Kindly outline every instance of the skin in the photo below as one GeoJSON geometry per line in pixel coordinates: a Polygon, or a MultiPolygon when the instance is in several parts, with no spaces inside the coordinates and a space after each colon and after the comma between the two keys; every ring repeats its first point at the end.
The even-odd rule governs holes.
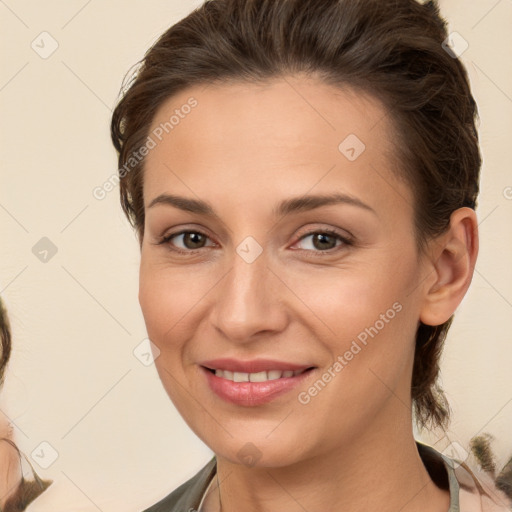
{"type": "MultiPolygon", "coordinates": [[[[349,89],[335,89],[315,79],[297,75],[270,81],[262,85],[237,83],[192,87],[167,100],[157,111],[151,130],[167,120],[192,95],[199,103],[147,156],[144,176],[145,230],[141,248],[139,300],[150,339],[160,351],[155,363],[165,389],[189,427],[216,453],[222,511],[317,511],[321,510],[440,511],[449,509],[449,494],[434,485],[418,454],[412,431],[410,391],[416,329],[420,320],[431,325],[441,324],[453,314],[470,284],[478,247],[475,212],[465,207],[453,213],[449,231],[431,243],[425,256],[418,254],[413,235],[413,198],[411,189],[393,173],[393,131],[385,108],[374,98],[349,89]],[[211,391],[197,363],[217,357],[268,358],[317,366],[303,385],[265,405],[248,407],[227,403],[211,391]],[[297,395],[319,379],[362,331],[371,326],[397,301],[403,307],[308,404],[299,403],[297,395]],[[282,200],[306,194],[329,194],[335,191],[357,197],[374,211],[348,204],[335,204],[275,218],[271,209],[282,200]],[[186,212],[165,203],[149,207],[153,198],[165,193],[208,201],[218,217],[186,212]],[[367,147],[355,161],[349,161],[337,147],[350,134],[355,134],[367,147]],[[251,235],[264,251],[250,264],[235,252],[238,245],[251,235]],[[352,234],[353,244],[348,246],[334,237],[318,241],[314,234],[333,228],[343,237],[352,234]],[[162,236],[187,229],[206,235],[191,240],[179,235],[158,246],[162,236]],[[244,464],[238,455],[244,445],[257,459],[252,465],[244,464]],[[171,249],[198,250],[194,253],[178,254],[171,249]]],[[[206,511],[218,510],[218,491],[207,498],[206,511]]]]}
{"type": "Polygon", "coordinates": [[[13,440],[13,428],[8,417],[0,410],[0,507],[3,508],[5,503],[10,496],[15,492],[21,481],[21,468],[18,454],[13,447],[1,439],[13,440]]]}

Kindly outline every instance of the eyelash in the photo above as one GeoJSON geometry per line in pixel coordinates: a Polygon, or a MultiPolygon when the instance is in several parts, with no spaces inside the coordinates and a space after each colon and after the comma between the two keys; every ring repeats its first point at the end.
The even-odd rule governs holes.
{"type": "MultiPolygon", "coordinates": [[[[293,245],[312,235],[319,234],[328,235],[342,242],[340,246],[325,250],[318,250],[298,249],[301,251],[308,253],[314,253],[316,258],[332,254],[345,247],[353,246],[354,242],[350,238],[343,236],[335,230],[329,229],[325,229],[323,230],[318,230],[310,231],[301,236],[293,245]]],[[[177,253],[189,255],[196,254],[204,248],[186,250],[174,247],[169,243],[172,238],[186,234],[199,234],[205,238],[209,238],[207,235],[200,231],[194,230],[184,230],[163,236],[156,245],[168,244],[170,250],[177,253]]]]}

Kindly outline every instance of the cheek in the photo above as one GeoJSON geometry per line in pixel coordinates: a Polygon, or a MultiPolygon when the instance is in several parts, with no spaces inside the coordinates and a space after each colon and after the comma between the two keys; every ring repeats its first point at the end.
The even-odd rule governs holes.
{"type": "Polygon", "coordinates": [[[156,341],[162,341],[162,337],[166,332],[171,336],[173,327],[189,308],[187,290],[191,288],[187,284],[183,271],[168,268],[160,263],[155,262],[149,257],[142,255],[139,278],[139,301],[149,335],[153,333],[156,341]]]}
{"type": "Polygon", "coordinates": [[[169,354],[175,352],[178,347],[173,341],[175,337],[175,329],[179,319],[179,310],[182,303],[182,288],[174,286],[167,273],[160,271],[142,257],[139,278],[139,302],[144,319],[148,336],[160,352],[159,357],[154,361],[157,368],[163,364],[167,367],[172,358],[167,361],[169,354]]]}
{"type": "Polygon", "coordinates": [[[185,295],[181,286],[177,286],[170,277],[170,272],[166,272],[149,263],[142,257],[139,278],[139,302],[144,319],[148,336],[151,341],[158,349],[159,353],[155,360],[155,367],[165,390],[174,404],[179,403],[182,377],[181,360],[181,346],[179,330],[183,327],[179,321],[183,314],[185,295]]]}
{"type": "Polygon", "coordinates": [[[402,261],[400,272],[396,272],[396,261],[391,257],[355,269],[345,268],[334,271],[305,275],[289,273],[287,283],[304,302],[309,310],[304,309],[303,319],[329,356],[328,366],[341,358],[342,370],[339,366],[330,391],[323,395],[324,399],[345,402],[347,406],[362,407],[369,395],[378,401],[396,387],[407,371],[413,357],[414,337],[417,325],[417,306],[409,295],[411,278],[416,273],[412,260],[402,261]]]}
{"type": "Polygon", "coordinates": [[[386,280],[379,280],[382,273],[386,273],[385,265],[376,264],[377,270],[369,266],[366,270],[345,268],[306,274],[302,272],[288,273],[286,280],[288,286],[307,308],[302,307],[305,319],[317,324],[321,332],[325,331],[327,338],[335,338],[341,347],[347,342],[369,327],[374,325],[386,311],[391,310],[388,316],[394,316],[393,304],[404,301],[404,285],[400,279],[389,273],[386,280]]]}
{"type": "MultiPolygon", "coordinates": [[[[186,346],[186,340],[192,339],[199,322],[199,316],[205,314],[203,310],[209,289],[213,287],[218,278],[196,270],[180,268],[174,268],[162,262],[142,256],[139,278],[139,301],[149,338],[159,349],[164,360],[166,354],[175,354],[186,346]]],[[[178,359],[174,357],[172,361],[177,364],[178,359]]]]}
{"type": "Polygon", "coordinates": [[[197,433],[198,418],[203,414],[200,403],[190,397],[196,395],[188,380],[186,362],[190,360],[186,355],[188,345],[186,341],[193,338],[196,324],[194,314],[197,314],[194,305],[198,306],[197,294],[190,288],[197,287],[199,282],[182,270],[172,269],[157,263],[150,263],[142,257],[139,279],[139,301],[150,340],[158,347],[159,355],[155,359],[155,367],[164,389],[170,399],[180,414],[192,430],[197,433]]]}

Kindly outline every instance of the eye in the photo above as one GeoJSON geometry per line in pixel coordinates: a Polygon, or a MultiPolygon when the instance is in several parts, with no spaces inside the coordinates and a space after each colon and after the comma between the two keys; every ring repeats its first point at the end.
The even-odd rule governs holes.
{"type": "Polygon", "coordinates": [[[208,236],[201,232],[197,231],[187,230],[169,234],[162,237],[157,245],[168,244],[171,249],[181,253],[193,253],[202,248],[205,247],[205,242],[209,239],[208,236]],[[185,247],[176,247],[175,242],[170,242],[174,239],[181,240],[181,244],[185,247]]]}
{"type": "Polygon", "coordinates": [[[309,241],[304,243],[302,248],[299,249],[303,250],[317,252],[321,254],[328,252],[332,252],[333,249],[337,251],[340,247],[352,245],[352,241],[346,237],[333,230],[320,230],[312,231],[302,236],[296,244],[303,242],[309,239],[309,241]]]}
{"type": "MultiPolygon", "coordinates": [[[[322,255],[326,253],[330,254],[347,246],[353,245],[353,242],[347,237],[333,230],[326,229],[324,230],[310,231],[299,238],[295,245],[303,243],[303,247],[299,247],[299,249],[310,253],[318,253],[318,255],[322,255]]],[[[200,231],[184,230],[179,232],[169,234],[162,237],[156,245],[162,245],[166,244],[170,250],[183,254],[195,254],[205,247],[217,245],[213,243],[206,245],[209,237],[200,231]]]]}

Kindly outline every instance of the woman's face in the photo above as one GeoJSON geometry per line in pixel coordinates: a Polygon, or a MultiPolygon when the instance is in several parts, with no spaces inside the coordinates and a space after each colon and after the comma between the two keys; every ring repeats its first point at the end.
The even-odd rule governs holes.
{"type": "Polygon", "coordinates": [[[231,84],[189,88],[160,106],[149,133],[155,144],[147,156],[144,179],[145,229],[141,257],[139,298],[149,337],[159,350],[155,363],[166,391],[189,426],[218,455],[236,462],[278,467],[365,441],[378,440],[399,428],[411,428],[410,394],[414,341],[425,291],[432,283],[426,266],[416,252],[413,227],[413,198],[410,188],[397,179],[391,156],[394,142],[387,111],[374,99],[352,91],[336,89],[320,82],[295,76],[262,84],[231,84]],[[278,372],[309,369],[298,377],[278,372]],[[216,376],[204,367],[228,370],[216,376]],[[336,196],[339,200],[326,202],[323,198],[336,196]],[[184,199],[172,201],[167,194],[184,199]]]}

